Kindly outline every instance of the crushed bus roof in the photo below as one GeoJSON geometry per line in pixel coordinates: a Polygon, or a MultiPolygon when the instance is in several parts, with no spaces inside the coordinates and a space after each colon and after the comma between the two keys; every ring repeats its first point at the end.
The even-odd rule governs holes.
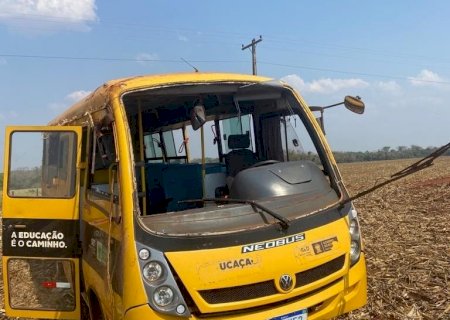
{"type": "Polygon", "coordinates": [[[225,73],[212,73],[192,72],[190,73],[178,73],[168,74],[146,75],[123,78],[108,81],[94,91],[86,97],[72,106],[56,118],[49,122],[49,125],[59,125],[67,123],[88,113],[94,112],[103,108],[109,103],[111,98],[118,97],[127,91],[138,90],[141,88],[147,88],[186,83],[230,82],[256,83],[273,80],[270,78],[243,74],[225,73]]]}

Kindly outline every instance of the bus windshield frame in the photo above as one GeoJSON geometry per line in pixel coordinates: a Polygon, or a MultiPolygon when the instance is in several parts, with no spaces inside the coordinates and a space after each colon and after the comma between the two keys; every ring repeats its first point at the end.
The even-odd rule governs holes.
{"type": "Polygon", "coordinates": [[[170,87],[141,89],[122,94],[122,102],[128,119],[135,162],[141,164],[135,167],[137,194],[141,194],[138,218],[142,227],[151,233],[170,236],[185,236],[214,235],[263,228],[273,224],[285,229],[290,221],[336,207],[342,194],[336,173],[325,151],[325,147],[302,102],[289,87],[270,83],[203,83],[175,85],[170,87]],[[285,186],[278,187],[279,193],[260,189],[261,196],[243,191],[232,192],[238,180],[243,189],[255,189],[270,184],[276,189],[272,177],[285,186]],[[204,107],[206,118],[202,127],[194,131],[191,124],[191,110],[197,106],[204,107]],[[249,165],[234,172],[228,168],[230,153],[242,154],[237,162],[253,157],[249,165]],[[247,185],[241,172],[249,173],[255,171],[247,185]],[[265,174],[270,179],[255,183],[255,174],[260,179],[265,174]],[[298,137],[300,127],[302,136],[298,137]],[[204,199],[216,199],[211,202],[204,199]]]}

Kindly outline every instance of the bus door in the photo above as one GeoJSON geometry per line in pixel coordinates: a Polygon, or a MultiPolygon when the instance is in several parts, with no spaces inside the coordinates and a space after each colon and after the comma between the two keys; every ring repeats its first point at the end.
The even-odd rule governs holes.
{"type": "Polygon", "coordinates": [[[11,317],[24,317],[56,319],[80,319],[79,232],[79,196],[81,133],[81,127],[34,126],[36,127],[7,127],[5,137],[5,144],[2,227],[3,255],[2,259],[5,305],[6,314],[11,317]]]}

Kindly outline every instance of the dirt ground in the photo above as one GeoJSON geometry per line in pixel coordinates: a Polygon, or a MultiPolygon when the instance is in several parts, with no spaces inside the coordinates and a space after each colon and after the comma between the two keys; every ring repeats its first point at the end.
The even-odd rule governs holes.
{"type": "MultiPolygon", "coordinates": [[[[350,314],[346,319],[450,319],[450,157],[444,157],[437,160],[434,166],[398,181],[355,201],[359,214],[364,241],[367,262],[368,284],[368,304],[363,308],[350,314]]],[[[352,194],[371,186],[413,162],[413,160],[371,162],[339,165],[347,186],[352,194]]]]}
{"type": "MultiPolygon", "coordinates": [[[[450,161],[450,157],[444,157],[437,160],[432,167],[389,185],[355,201],[355,205],[359,213],[364,242],[368,273],[368,304],[363,308],[339,319],[359,319],[415,320],[430,319],[450,319],[450,161]]],[[[413,162],[415,160],[398,160],[345,164],[339,166],[347,186],[352,195],[383,180],[413,162]]],[[[3,285],[0,279],[0,309],[3,309],[3,285]]],[[[0,313],[0,319],[5,319],[0,313]]]]}

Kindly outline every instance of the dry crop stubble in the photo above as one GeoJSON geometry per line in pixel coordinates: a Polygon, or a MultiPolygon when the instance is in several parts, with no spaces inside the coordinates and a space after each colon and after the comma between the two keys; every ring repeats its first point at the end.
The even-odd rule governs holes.
{"type": "MultiPolygon", "coordinates": [[[[368,272],[368,305],[344,318],[357,319],[450,319],[450,223],[450,157],[441,157],[435,161],[435,165],[389,185],[355,201],[359,213],[365,248],[368,272]]],[[[414,160],[398,160],[347,164],[339,165],[341,171],[351,194],[355,194],[362,189],[367,188],[414,162],[414,160]]]]}
{"type": "MultiPolygon", "coordinates": [[[[347,315],[339,319],[397,319],[401,320],[434,319],[450,319],[450,161],[450,157],[441,157],[435,161],[434,166],[391,184],[355,201],[359,214],[364,241],[368,272],[368,305],[347,315]]],[[[415,160],[386,161],[340,164],[339,167],[349,190],[352,195],[381,181],[415,161],[415,160]]],[[[0,308],[3,309],[3,283],[0,285],[0,308]]],[[[0,315],[0,319],[7,318],[0,315]]]]}

